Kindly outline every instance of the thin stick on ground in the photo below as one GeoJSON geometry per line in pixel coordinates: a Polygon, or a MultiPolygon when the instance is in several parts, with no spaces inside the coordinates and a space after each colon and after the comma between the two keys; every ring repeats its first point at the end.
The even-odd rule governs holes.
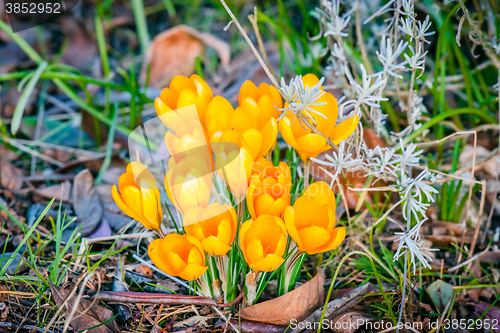
{"type": "MultiPolygon", "coordinates": [[[[151,265],[145,261],[136,254],[133,255],[134,258],[155,271],[171,279],[177,283],[178,283],[189,290],[191,289],[187,284],[182,281],[181,280],[169,275],[158,269],[155,266],[151,265]]],[[[217,312],[221,319],[227,322],[228,322],[228,320],[224,315],[218,308],[214,306],[210,307],[216,312],[217,312]]],[[[240,332],[229,320],[229,323],[233,329],[236,333],[240,333],[240,332]]],[[[196,292],[199,296],[203,296],[200,292],[196,291],[196,292]]]]}

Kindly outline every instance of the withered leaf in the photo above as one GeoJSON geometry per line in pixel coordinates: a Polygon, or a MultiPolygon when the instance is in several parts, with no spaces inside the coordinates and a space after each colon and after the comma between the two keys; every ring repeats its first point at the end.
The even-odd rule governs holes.
{"type": "Polygon", "coordinates": [[[71,183],[67,180],[63,183],[50,186],[43,188],[36,189],[35,191],[37,194],[50,199],[55,198],[57,202],[61,200],[65,201],[69,201],[70,197],[71,189],[71,183]]]}
{"type": "Polygon", "coordinates": [[[240,317],[249,320],[279,325],[289,325],[292,319],[301,321],[314,311],[317,307],[323,304],[324,296],[324,290],[323,286],[325,278],[324,271],[318,267],[318,273],[314,278],[292,291],[280,297],[251,306],[240,311],[240,317]]]}
{"type": "MultiPolygon", "coordinates": [[[[151,86],[158,87],[164,87],[176,75],[188,75],[194,72],[195,65],[195,59],[202,54],[206,46],[213,47],[218,54],[223,66],[228,66],[230,59],[230,48],[227,43],[209,34],[200,32],[186,25],[178,25],[163,32],[156,36],[151,43],[148,49],[145,63],[150,63],[150,73],[149,82],[151,86]]],[[[141,76],[141,80],[145,81],[147,70],[144,66],[141,76]]]]}
{"type": "Polygon", "coordinates": [[[78,304],[75,304],[77,297],[76,295],[70,295],[71,290],[61,288],[51,283],[50,282],[50,287],[54,300],[59,308],[68,296],[71,297],[66,303],[67,308],[65,312],[65,316],[69,316],[70,312],[72,311],[73,307],[77,306],[77,308],[74,316],[70,323],[71,327],[76,331],[82,331],[95,326],[99,326],[87,331],[90,333],[120,333],[120,330],[114,320],[109,320],[114,317],[112,311],[97,304],[92,305],[92,303],[82,298],[78,304]]]}
{"type": "Polygon", "coordinates": [[[103,215],[103,208],[97,191],[94,187],[94,180],[89,170],[85,169],[76,175],[74,181],[72,195],[72,201],[75,212],[78,217],[77,222],[80,227],[81,225],[81,232],[82,236],[89,236],[99,225],[103,215]]]}
{"type": "Polygon", "coordinates": [[[21,189],[24,179],[22,172],[19,168],[15,167],[12,163],[5,159],[1,159],[0,168],[0,175],[1,185],[5,188],[12,190],[17,190],[21,189]]]}

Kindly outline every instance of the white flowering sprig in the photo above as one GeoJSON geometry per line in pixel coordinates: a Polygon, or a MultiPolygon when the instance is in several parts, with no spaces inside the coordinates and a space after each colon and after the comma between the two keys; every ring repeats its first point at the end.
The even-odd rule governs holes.
{"type": "Polygon", "coordinates": [[[399,158],[400,168],[401,172],[405,172],[405,168],[408,167],[413,167],[418,166],[420,161],[420,157],[419,157],[423,152],[423,150],[417,150],[416,151],[417,147],[414,143],[409,144],[405,149],[404,144],[404,143],[402,139],[400,139],[400,145],[402,152],[402,154],[395,155],[399,158]]]}
{"type": "Polygon", "coordinates": [[[351,100],[346,102],[342,104],[342,109],[349,105],[354,105],[355,110],[360,108],[364,104],[374,107],[380,107],[379,102],[387,100],[389,99],[382,97],[379,93],[379,88],[386,84],[387,78],[378,75],[372,85],[372,77],[367,74],[365,67],[361,63],[360,67],[362,76],[361,79],[362,83],[360,85],[350,74],[348,77],[349,81],[353,87],[355,91],[356,96],[357,100],[351,100]]]}
{"type": "Polygon", "coordinates": [[[338,38],[341,37],[347,37],[348,33],[344,32],[344,30],[348,25],[350,21],[351,17],[347,13],[341,16],[340,13],[340,0],[323,0],[322,5],[324,9],[317,8],[317,11],[326,18],[326,30],[322,36],[333,36],[338,38]]]}
{"type": "Polygon", "coordinates": [[[310,115],[313,113],[326,119],[327,117],[321,113],[313,109],[312,106],[323,105],[327,102],[320,102],[316,101],[326,92],[320,88],[324,81],[322,77],[317,84],[311,87],[303,84],[302,75],[291,79],[290,83],[287,85],[283,77],[281,80],[281,91],[289,102],[289,106],[278,110],[282,111],[278,119],[279,121],[285,116],[293,115],[299,121],[305,117],[306,119],[311,120],[315,126],[317,121],[310,115]]]}
{"type": "Polygon", "coordinates": [[[409,44],[409,48],[412,52],[412,54],[411,58],[408,54],[404,54],[404,56],[409,67],[414,70],[419,69],[423,71],[424,69],[425,58],[428,52],[428,51],[423,52],[420,43],[418,43],[417,48],[416,52],[415,49],[410,45],[409,44]]]}
{"type": "Polygon", "coordinates": [[[423,224],[427,219],[427,218],[420,220],[409,232],[396,232],[395,235],[400,235],[400,237],[393,242],[399,242],[397,250],[394,256],[394,261],[396,261],[408,251],[410,255],[410,261],[411,259],[414,275],[416,271],[416,265],[417,259],[421,263],[423,267],[427,268],[431,267],[429,263],[433,258],[422,250],[431,251],[438,251],[435,249],[427,248],[423,246],[425,241],[419,233],[420,230],[423,224]]]}
{"type": "Polygon", "coordinates": [[[398,64],[397,60],[408,45],[408,42],[400,41],[395,50],[394,50],[392,45],[391,38],[387,38],[383,34],[380,46],[380,52],[376,51],[379,60],[384,67],[383,72],[395,77],[402,79],[403,77],[396,72],[401,71],[406,69],[405,65],[406,61],[398,64]]]}
{"type": "Polygon", "coordinates": [[[331,60],[332,66],[327,68],[328,69],[334,69],[337,76],[341,76],[346,74],[347,66],[347,59],[343,48],[339,47],[338,43],[334,43],[332,51],[331,49],[331,60]]]}
{"type": "Polygon", "coordinates": [[[393,148],[388,148],[386,147],[382,148],[378,146],[373,149],[367,149],[365,144],[364,148],[365,155],[365,159],[364,164],[372,170],[368,175],[375,175],[379,178],[386,178],[389,176],[393,177],[397,177],[396,170],[399,167],[397,166],[399,159],[393,148]]]}
{"type": "Polygon", "coordinates": [[[335,168],[335,172],[332,176],[332,178],[330,186],[332,187],[339,174],[340,174],[344,171],[350,170],[351,171],[355,169],[362,161],[361,159],[355,159],[351,153],[345,154],[345,141],[341,141],[338,147],[338,153],[334,151],[330,155],[326,154],[325,157],[327,161],[315,158],[311,158],[311,160],[321,165],[328,166],[335,168]]]}

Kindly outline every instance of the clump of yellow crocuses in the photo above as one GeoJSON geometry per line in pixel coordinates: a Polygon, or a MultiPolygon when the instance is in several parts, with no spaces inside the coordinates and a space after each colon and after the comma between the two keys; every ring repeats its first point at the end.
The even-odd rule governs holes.
{"type": "MultiPolygon", "coordinates": [[[[119,180],[118,189],[114,186],[112,192],[114,200],[123,212],[140,223],[146,228],[158,231],[160,238],[150,243],[148,253],[154,264],[167,274],[211,285],[215,279],[220,279],[226,296],[236,290],[238,283],[245,282],[244,271],[252,272],[256,277],[289,264],[288,257],[304,253],[311,255],[332,250],[341,244],[346,235],[345,228],[336,226],[336,203],[334,191],[323,181],[316,182],[308,187],[303,185],[292,160],[280,160],[279,149],[273,150],[277,143],[278,130],[284,140],[304,162],[329,148],[326,137],[336,144],[350,136],[360,120],[355,116],[337,124],[338,106],[335,97],[327,91],[320,96],[318,105],[311,105],[319,114],[313,113],[316,132],[287,115],[280,117],[284,104],[278,89],[263,82],[257,87],[252,81],[244,82],[235,108],[225,97],[213,96],[210,87],[200,76],[191,77],[177,76],[155,101],[155,107],[158,115],[166,126],[165,145],[170,155],[164,179],[166,196],[162,202],[157,182],[151,172],[140,162],[131,162],[119,180]],[[162,204],[167,197],[178,210],[183,224],[175,225],[177,232],[162,224],[162,204]],[[269,159],[274,150],[273,162],[269,159]]],[[[314,87],[320,80],[310,73],[302,78],[304,85],[314,87]]]]}

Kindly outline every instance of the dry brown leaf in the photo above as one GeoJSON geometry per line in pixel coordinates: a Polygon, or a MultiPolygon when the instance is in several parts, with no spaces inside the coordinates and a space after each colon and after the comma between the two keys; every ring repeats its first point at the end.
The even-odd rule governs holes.
{"type": "Polygon", "coordinates": [[[1,185],[5,188],[12,190],[17,190],[21,189],[24,181],[24,177],[21,170],[5,159],[1,159],[0,168],[0,173],[1,185]]]}
{"type": "Polygon", "coordinates": [[[82,298],[78,304],[75,303],[77,299],[76,295],[70,295],[71,290],[64,289],[50,283],[50,287],[54,300],[58,307],[62,306],[67,297],[71,298],[66,302],[67,310],[64,316],[68,316],[74,306],[77,306],[74,316],[70,323],[71,327],[76,331],[84,331],[89,328],[99,325],[102,325],[92,329],[85,332],[90,333],[120,333],[120,330],[114,320],[109,320],[114,316],[112,311],[97,304],[94,304],[82,298]],[[103,325],[102,324],[107,321],[109,322],[103,325]],[[82,314],[85,310],[86,312],[82,314]]]}
{"type": "MultiPolygon", "coordinates": [[[[494,156],[487,161],[483,163],[479,163],[478,167],[476,167],[475,171],[481,170],[481,169],[485,171],[493,177],[499,176],[500,172],[500,163],[494,156]]],[[[467,145],[459,156],[459,161],[462,165],[467,166],[470,164],[473,159],[474,151],[474,146],[467,145]]],[[[491,151],[481,146],[477,146],[475,151],[476,155],[476,161],[490,156],[491,151]]]]}
{"type": "MultiPolygon", "coordinates": [[[[150,44],[146,56],[145,64],[150,64],[150,75],[149,82],[150,86],[161,88],[167,85],[170,80],[176,75],[188,75],[194,72],[196,57],[200,56],[204,51],[206,46],[214,48],[218,54],[223,67],[229,66],[230,56],[230,48],[228,44],[210,34],[200,32],[186,25],[178,25],[163,32],[156,36],[150,44]]],[[[144,66],[141,75],[141,81],[146,81],[147,68],[148,67],[144,66]]]]}
{"type": "Polygon", "coordinates": [[[71,183],[67,180],[63,183],[50,186],[43,188],[37,189],[35,190],[36,194],[43,196],[43,197],[51,199],[54,198],[58,201],[62,200],[65,201],[69,201],[70,199],[71,187],[71,183]]]}
{"type": "Polygon", "coordinates": [[[81,232],[82,236],[88,236],[95,230],[96,230],[100,223],[103,215],[103,208],[97,191],[94,187],[94,180],[89,170],[85,169],[77,174],[74,180],[72,194],[72,201],[75,212],[78,217],[77,222],[80,227],[81,225],[81,232]]]}
{"type": "Polygon", "coordinates": [[[324,271],[318,267],[318,273],[314,278],[292,291],[280,297],[251,306],[241,310],[240,317],[249,320],[279,325],[289,325],[292,319],[301,321],[314,311],[317,307],[323,304],[324,294],[324,290],[323,286],[325,278],[324,271]]]}

